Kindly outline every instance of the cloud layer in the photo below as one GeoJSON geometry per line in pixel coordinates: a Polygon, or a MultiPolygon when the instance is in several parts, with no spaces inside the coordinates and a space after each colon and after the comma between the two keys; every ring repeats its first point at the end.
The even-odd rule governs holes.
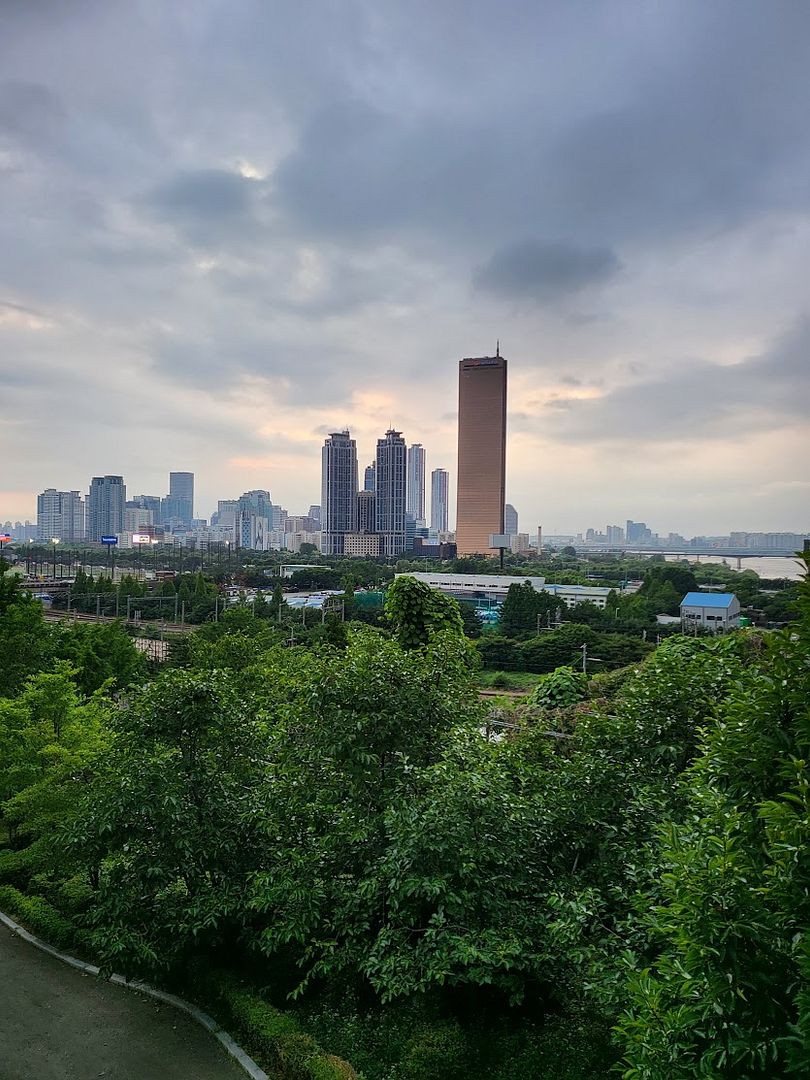
{"type": "Polygon", "coordinates": [[[322,432],[349,424],[369,460],[375,439],[392,423],[428,449],[428,468],[455,466],[456,359],[491,351],[498,337],[510,362],[509,497],[526,520],[573,530],[633,516],[664,532],[808,527],[802,464],[808,449],[808,318],[805,283],[810,275],[810,9],[791,0],[588,4],[392,1],[161,4],[156,0],[36,4],[7,0],[0,49],[0,486],[0,519],[33,513],[32,493],[48,486],[85,487],[92,473],[121,470],[133,491],[163,492],[169,468],[195,470],[202,512],[248,487],[265,486],[293,512],[318,500],[322,432]],[[714,473],[723,497],[705,498],[705,474],[714,473]]]}

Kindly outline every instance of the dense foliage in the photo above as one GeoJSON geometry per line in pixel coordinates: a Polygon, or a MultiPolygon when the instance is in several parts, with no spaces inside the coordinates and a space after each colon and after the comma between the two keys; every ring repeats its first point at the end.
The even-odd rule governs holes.
{"type": "MultiPolygon", "coordinates": [[[[288,633],[280,594],[268,612],[239,606],[192,635],[182,664],[151,673],[118,626],[46,626],[40,609],[0,573],[0,827],[0,898],[68,940],[71,925],[106,968],[207,987],[284,1075],[351,1076],[347,1065],[325,1055],[297,1027],[302,1023],[328,1050],[351,1058],[369,1080],[477,1077],[584,1080],[617,1069],[633,1080],[781,1077],[810,1070],[810,774],[810,593],[804,585],[802,622],[786,633],[743,632],[716,639],[671,637],[658,646],[575,622],[517,640],[490,635],[468,642],[457,605],[404,576],[387,590],[386,628],[323,621],[300,643],[288,633]],[[515,729],[494,738],[474,685],[481,656],[491,666],[543,674],[515,729]],[[574,668],[583,644],[604,662],[590,679],[574,668]],[[298,1015],[296,1023],[270,1008],[261,994],[298,1015]]],[[[671,586],[664,574],[649,590],[671,586]]]]}

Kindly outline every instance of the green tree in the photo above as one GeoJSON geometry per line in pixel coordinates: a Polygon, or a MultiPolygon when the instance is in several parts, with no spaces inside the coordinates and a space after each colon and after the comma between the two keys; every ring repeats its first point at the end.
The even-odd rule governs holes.
{"type": "Polygon", "coordinates": [[[369,947],[386,928],[386,892],[378,887],[376,867],[387,842],[385,813],[391,802],[410,789],[415,768],[437,759],[452,727],[481,721],[468,666],[467,646],[460,634],[440,632],[421,648],[408,650],[363,627],[352,632],[346,652],[325,652],[300,665],[287,649],[266,656],[267,676],[262,685],[285,689],[285,706],[274,728],[266,757],[274,763],[263,822],[268,844],[250,893],[249,906],[262,916],[255,944],[270,955],[294,945],[299,950],[305,976],[364,970],[369,947]]]}
{"type": "Polygon", "coordinates": [[[448,630],[463,637],[463,624],[458,603],[418,579],[404,575],[395,579],[386,592],[385,605],[385,614],[392,625],[396,636],[403,648],[410,649],[426,645],[433,634],[443,630],[448,630]]]}
{"type": "Polygon", "coordinates": [[[501,609],[500,618],[500,629],[506,637],[519,637],[536,634],[538,627],[538,621],[545,624],[550,618],[554,618],[559,610],[564,609],[564,604],[549,593],[535,590],[530,581],[516,582],[509,587],[501,609]]]}
{"type": "Polygon", "coordinates": [[[54,656],[70,663],[75,672],[74,678],[80,691],[88,696],[108,684],[111,688],[119,690],[131,685],[144,676],[147,665],[145,655],[137,650],[133,641],[119,623],[110,623],[69,625],[62,623],[52,629],[52,651],[54,656]]]}
{"type": "Polygon", "coordinates": [[[307,589],[311,590],[336,589],[340,588],[341,575],[339,570],[328,567],[318,567],[294,572],[289,579],[290,586],[294,589],[307,589]]]}
{"type": "Polygon", "coordinates": [[[464,633],[468,638],[476,639],[480,637],[483,629],[483,623],[473,603],[466,601],[459,601],[459,609],[462,620],[464,633]]]}
{"type": "Polygon", "coordinates": [[[4,610],[0,611],[0,696],[14,696],[23,686],[26,679],[49,666],[53,655],[51,637],[44,619],[42,605],[24,593],[14,591],[14,586],[8,583],[4,584],[0,576],[0,588],[5,594],[4,610]]]}
{"type": "Polygon", "coordinates": [[[95,786],[85,799],[69,831],[70,849],[99,884],[89,916],[93,945],[104,964],[131,972],[155,971],[189,954],[195,949],[212,947],[226,938],[230,927],[239,924],[249,874],[259,863],[256,831],[258,786],[263,774],[260,729],[224,673],[171,671],[159,676],[118,716],[116,740],[104,760],[95,786]]]}
{"type": "MultiPolygon", "coordinates": [[[[683,778],[680,795],[687,801],[686,816],[661,828],[661,876],[654,903],[645,897],[649,958],[639,956],[631,962],[630,1005],[617,1027],[625,1048],[626,1077],[653,1080],[707,1076],[766,1079],[810,1070],[810,964],[810,863],[806,857],[810,835],[810,733],[807,704],[810,699],[810,627],[806,623],[797,634],[775,635],[764,640],[765,656],[744,668],[702,738],[700,755],[683,778]]],[[[715,660],[727,665],[734,639],[713,646],[715,660]]]]}
{"type": "Polygon", "coordinates": [[[14,861],[29,876],[37,872],[47,877],[60,872],[67,873],[60,830],[71,820],[80,792],[85,789],[92,775],[92,764],[109,742],[105,733],[109,704],[99,695],[84,701],[78,692],[74,680],[75,671],[66,662],[57,662],[54,672],[42,672],[32,677],[15,700],[0,700],[0,812],[17,848],[14,861]]]}

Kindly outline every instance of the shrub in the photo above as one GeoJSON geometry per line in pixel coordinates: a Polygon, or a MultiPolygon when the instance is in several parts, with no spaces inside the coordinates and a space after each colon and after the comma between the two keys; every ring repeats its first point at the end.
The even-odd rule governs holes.
{"type": "Polygon", "coordinates": [[[588,697],[597,698],[612,700],[617,696],[627,681],[639,670],[637,665],[631,665],[611,671],[600,672],[590,677],[588,684],[588,697]]]}
{"type": "Polygon", "coordinates": [[[15,885],[23,885],[30,875],[30,860],[27,848],[19,851],[7,850],[0,852],[0,882],[8,882],[15,885]]]}
{"type": "Polygon", "coordinates": [[[11,886],[0,886],[0,908],[20,919],[32,932],[43,937],[47,942],[56,946],[65,947],[73,945],[77,938],[77,931],[73,923],[62,915],[43,898],[34,896],[27,896],[11,886]]]}
{"type": "Polygon", "coordinates": [[[219,980],[219,996],[246,1047],[264,1063],[272,1067],[282,1080],[356,1080],[357,1075],[349,1063],[332,1055],[324,1053],[312,1037],[302,1032],[293,1017],[280,1011],[249,990],[236,986],[230,979],[219,980]]]}
{"type": "Polygon", "coordinates": [[[458,1023],[449,1021],[431,1025],[420,1026],[406,1044],[404,1057],[397,1074],[402,1080],[463,1080],[470,1070],[469,1048],[463,1031],[458,1023]]]}
{"type": "Polygon", "coordinates": [[[587,697],[588,687],[586,676],[580,672],[574,671],[570,666],[557,667],[553,672],[542,679],[532,694],[530,700],[530,704],[552,709],[561,708],[573,705],[587,697]]]}

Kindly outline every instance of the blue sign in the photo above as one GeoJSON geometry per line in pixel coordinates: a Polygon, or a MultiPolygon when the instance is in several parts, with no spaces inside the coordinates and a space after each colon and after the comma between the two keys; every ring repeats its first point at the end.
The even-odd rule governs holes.
{"type": "Polygon", "coordinates": [[[118,535],[114,535],[110,536],[102,536],[101,539],[102,544],[113,546],[118,544],[119,540],[118,535]]]}

